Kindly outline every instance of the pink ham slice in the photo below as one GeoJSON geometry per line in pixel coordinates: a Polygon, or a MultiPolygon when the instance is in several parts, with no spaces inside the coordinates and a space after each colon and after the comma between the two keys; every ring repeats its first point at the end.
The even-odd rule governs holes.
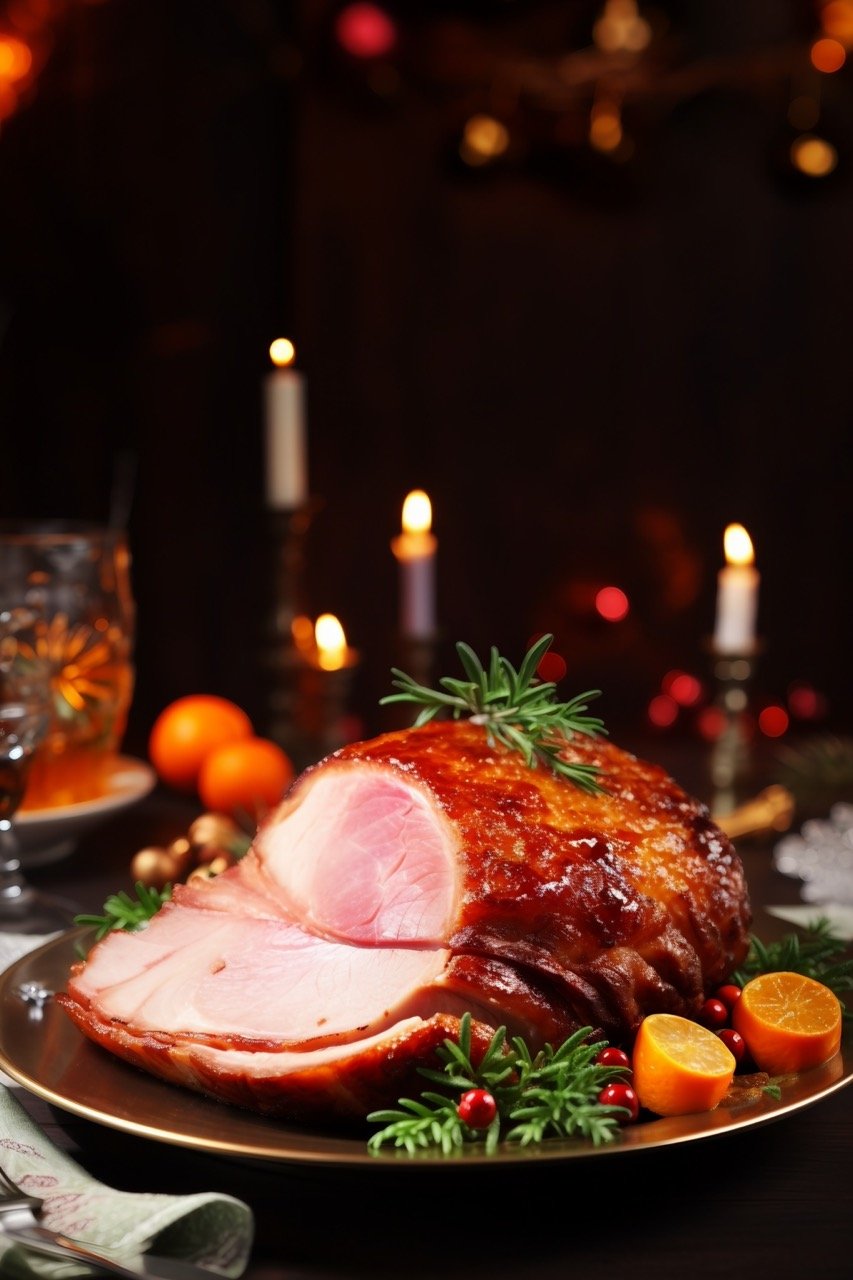
{"type": "Polygon", "coordinates": [[[483,729],[468,722],[443,722],[350,745],[304,772],[258,833],[242,862],[212,881],[176,886],[173,898],[142,931],[107,935],[72,971],[58,1002],[86,1035],[113,1053],[169,1081],[269,1115],[319,1122],[353,1121],[426,1087],[418,1068],[436,1065],[435,1049],[472,1013],[476,1055],[500,1024],[534,1048],[559,1041],[582,1025],[626,1045],[645,1013],[660,1010],[695,1015],[702,1001],[744,959],[751,916],[741,864],[733,847],[702,806],[660,770],[601,740],[577,739],[566,746],[567,757],[599,765],[607,791],[592,796],[544,768],[530,769],[519,755],[490,747],[483,729]]]}

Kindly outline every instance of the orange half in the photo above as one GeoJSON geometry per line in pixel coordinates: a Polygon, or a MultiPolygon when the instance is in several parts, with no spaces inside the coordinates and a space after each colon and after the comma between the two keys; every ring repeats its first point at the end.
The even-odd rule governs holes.
{"type": "Polygon", "coordinates": [[[677,1015],[658,1013],[647,1016],[641,1024],[635,1040],[632,1056],[633,1084],[642,1107],[660,1116],[672,1116],[712,1110],[717,1106],[731,1085],[736,1066],[735,1057],[715,1033],[695,1022],[677,1015]]]}
{"type": "Polygon", "coordinates": [[[779,971],[759,975],[746,983],[732,1014],[733,1027],[743,1038],[754,1062],[762,1070],[774,1075],[799,1072],[818,1065],[832,1057],[840,1047],[842,1028],[842,1005],[830,988],[816,980],[795,972],[779,971]]]}

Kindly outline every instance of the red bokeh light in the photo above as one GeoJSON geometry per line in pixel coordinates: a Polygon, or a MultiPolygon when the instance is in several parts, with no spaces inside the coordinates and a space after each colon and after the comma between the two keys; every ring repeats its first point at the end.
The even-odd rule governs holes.
{"type": "Polygon", "coordinates": [[[548,650],[541,659],[537,667],[537,675],[541,681],[556,683],[566,675],[567,663],[561,655],[548,650]]]}
{"type": "Polygon", "coordinates": [[[650,702],[647,709],[648,720],[657,727],[662,728],[671,726],[677,718],[679,709],[677,703],[668,694],[661,694],[654,697],[650,702]]]}
{"type": "Polygon", "coordinates": [[[390,53],[397,41],[397,29],[391,17],[380,6],[370,3],[354,3],[345,6],[338,14],[335,23],[336,38],[343,49],[353,57],[369,59],[381,57],[390,53]]]}
{"type": "Polygon", "coordinates": [[[796,718],[804,720],[814,720],[824,715],[826,711],[826,703],[824,697],[808,683],[796,682],[789,687],[787,700],[790,713],[796,718]]]}
{"type": "Polygon", "coordinates": [[[783,707],[776,705],[771,705],[762,709],[758,717],[759,728],[765,736],[774,738],[782,736],[787,730],[789,726],[789,716],[783,707]]]}
{"type": "Polygon", "coordinates": [[[725,726],[725,715],[719,707],[709,706],[702,709],[697,718],[697,730],[706,741],[715,741],[721,734],[725,726]]]}
{"type": "Polygon", "coordinates": [[[622,620],[627,616],[630,607],[627,595],[620,588],[613,586],[607,586],[600,589],[595,596],[595,607],[601,617],[610,622],[617,622],[622,620]]]}
{"type": "Polygon", "coordinates": [[[703,688],[697,677],[685,672],[676,672],[671,674],[666,691],[680,705],[686,707],[696,706],[702,696],[703,688]]]}
{"type": "Polygon", "coordinates": [[[840,42],[830,37],[824,37],[816,41],[811,48],[811,60],[814,67],[819,71],[829,74],[839,70],[844,64],[846,59],[846,50],[840,42]]]}

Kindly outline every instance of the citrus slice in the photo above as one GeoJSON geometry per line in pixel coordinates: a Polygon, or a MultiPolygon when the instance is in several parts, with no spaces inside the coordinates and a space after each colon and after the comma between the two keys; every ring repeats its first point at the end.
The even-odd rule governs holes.
{"type": "Polygon", "coordinates": [[[732,1012],[732,1024],[742,1037],[755,1064],[762,1070],[775,1075],[802,1071],[828,1060],[839,1050],[842,1028],[842,1006],[830,988],[816,980],[795,972],[779,971],[757,975],[744,985],[740,999],[732,1012]]]}
{"type": "Polygon", "coordinates": [[[656,1013],[647,1016],[640,1025],[632,1053],[633,1085],[642,1107],[661,1116],[672,1116],[712,1110],[722,1099],[732,1082],[736,1065],[734,1056],[714,1032],[686,1018],[674,1014],[656,1013]]]}

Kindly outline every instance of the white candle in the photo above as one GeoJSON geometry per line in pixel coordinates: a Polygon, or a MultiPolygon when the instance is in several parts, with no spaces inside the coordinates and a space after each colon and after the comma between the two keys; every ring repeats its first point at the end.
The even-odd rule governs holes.
{"type": "Polygon", "coordinates": [[[739,524],[731,524],[725,529],[724,548],[727,563],[718,573],[717,607],[713,646],[718,653],[733,655],[752,653],[755,647],[755,632],[760,576],[754,565],[753,544],[745,528],[739,524]]]}
{"type": "Polygon", "coordinates": [[[427,640],[435,636],[435,563],[437,540],[431,532],[432,509],[428,495],[421,490],[414,490],[407,495],[402,510],[402,533],[392,540],[391,547],[400,567],[400,627],[403,637],[414,640],[427,640]]]}
{"type": "Polygon", "coordinates": [[[275,367],[265,376],[264,387],[266,441],[266,494],[268,506],[273,509],[290,510],[303,506],[308,498],[305,428],[305,393],[304,378],[293,366],[296,351],[288,339],[279,338],[271,344],[270,355],[275,367]]]}

